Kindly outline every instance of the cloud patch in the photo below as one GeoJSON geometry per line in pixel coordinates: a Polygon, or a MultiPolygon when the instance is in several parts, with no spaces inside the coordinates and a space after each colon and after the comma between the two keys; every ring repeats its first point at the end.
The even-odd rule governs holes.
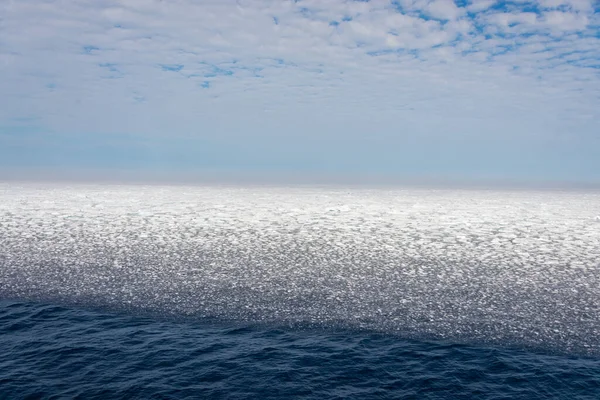
{"type": "MultiPolygon", "coordinates": [[[[317,143],[322,137],[333,152],[335,143],[372,149],[373,158],[381,146],[425,146],[430,140],[457,141],[524,143],[559,146],[567,139],[588,147],[595,144],[593,137],[600,123],[600,15],[596,2],[581,0],[503,1],[484,0],[458,1],[447,0],[295,1],[248,0],[199,2],[175,0],[134,2],[122,0],[90,3],[33,0],[3,3],[0,45],[0,124],[11,127],[10,119],[36,113],[40,129],[68,134],[97,135],[126,132],[144,137],[180,136],[251,144],[258,149],[284,148],[284,143],[317,143]]],[[[306,145],[307,154],[317,154],[313,147],[306,145]]]]}

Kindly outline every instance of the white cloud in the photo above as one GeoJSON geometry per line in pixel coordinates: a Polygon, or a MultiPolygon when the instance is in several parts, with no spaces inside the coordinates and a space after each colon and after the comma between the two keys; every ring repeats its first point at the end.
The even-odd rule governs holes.
{"type": "Polygon", "coordinates": [[[517,24],[522,24],[526,26],[531,26],[537,23],[538,16],[536,13],[528,12],[523,12],[519,13],[499,13],[491,14],[488,19],[489,22],[495,24],[504,29],[509,28],[517,24]]]}
{"type": "Polygon", "coordinates": [[[467,11],[475,13],[480,12],[486,10],[491,7],[496,3],[496,0],[473,0],[467,7],[467,11]]]}
{"type": "Polygon", "coordinates": [[[445,20],[453,20],[464,14],[465,10],[462,8],[457,7],[453,0],[435,0],[427,5],[426,9],[428,14],[434,18],[445,20]]]}
{"type": "Polygon", "coordinates": [[[593,10],[593,0],[539,0],[540,7],[545,8],[553,8],[566,7],[574,11],[579,11],[588,12],[593,10]]]}
{"type": "Polygon", "coordinates": [[[402,142],[404,135],[495,135],[534,136],[543,131],[582,135],[600,121],[600,80],[598,76],[600,45],[594,12],[581,1],[545,2],[543,7],[569,7],[561,10],[546,9],[542,14],[492,6],[492,1],[471,2],[465,9],[450,1],[401,1],[399,9],[389,1],[283,1],[255,0],[194,2],[182,0],[148,1],[113,0],[99,3],[37,1],[4,3],[0,42],[0,124],[8,127],[13,117],[36,116],[40,125],[52,131],[90,134],[127,132],[145,135],[185,134],[208,140],[243,140],[249,134],[254,141],[303,137],[380,135],[402,142]]]}
{"type": "Polygon", "coordinates": [[[584,30],[588,24],[588,18],[584,15],[567,12],[555,11],[544,12],[542,20],[546,25],[559,30],[560,31],[577,31],[584,30]]]}

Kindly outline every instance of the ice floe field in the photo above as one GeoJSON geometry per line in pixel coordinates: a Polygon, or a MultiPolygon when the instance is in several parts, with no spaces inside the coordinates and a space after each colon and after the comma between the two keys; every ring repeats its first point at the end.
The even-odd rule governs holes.
{"type": "Polygon", "coordinates": [[[407,337],[545,348],[567,353],[600,354],[600,191],[540,191],[318,187],[101,185],[13,183],[0,183],[0,298],[49,302],[186,318],[201,318],[312,327],[362,329],[407,337]]]}

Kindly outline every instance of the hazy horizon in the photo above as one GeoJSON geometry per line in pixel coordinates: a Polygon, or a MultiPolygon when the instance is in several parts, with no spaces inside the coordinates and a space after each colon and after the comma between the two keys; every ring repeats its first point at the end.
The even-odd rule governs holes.
{"type": "Polygon", "coordinates": [[[474,178],[439,176],[412,176],[353,174],[294,173],[227,171],[197,171],[173,172],[138,170],[85,170],[81,171],[48,169],[42,170],[19,169],[21,170],[0,170],[0,183],[48,184],[151,185],[200,186],[222,185],[227,186],[266,186],[281,187],[290,186],[356,188],[413,188],[436,189],[558,190],[600,190],[600,182],[578,181],[506,179],[498,178],[474,178]]]}

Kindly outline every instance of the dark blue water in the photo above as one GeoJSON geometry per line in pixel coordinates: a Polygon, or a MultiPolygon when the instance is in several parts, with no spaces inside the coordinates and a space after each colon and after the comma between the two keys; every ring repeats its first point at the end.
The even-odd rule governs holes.
{"type": "Polygon", "coordinates": [[[204,320],[178,320],[95,311],[46,304],[5,301],[0,305],[0,399],[41,398],[138,398],[169,399],[192,398],[293,398],[320,399],[325,398],[526,399],[547,398],[598,399],[600,395],[600,360],[596,357],[580,357],[499,347],[488,347],[403,339],[396,336],[349,330],[325,330],[279,327],[272,325],[253,326],[204,320]]]}

